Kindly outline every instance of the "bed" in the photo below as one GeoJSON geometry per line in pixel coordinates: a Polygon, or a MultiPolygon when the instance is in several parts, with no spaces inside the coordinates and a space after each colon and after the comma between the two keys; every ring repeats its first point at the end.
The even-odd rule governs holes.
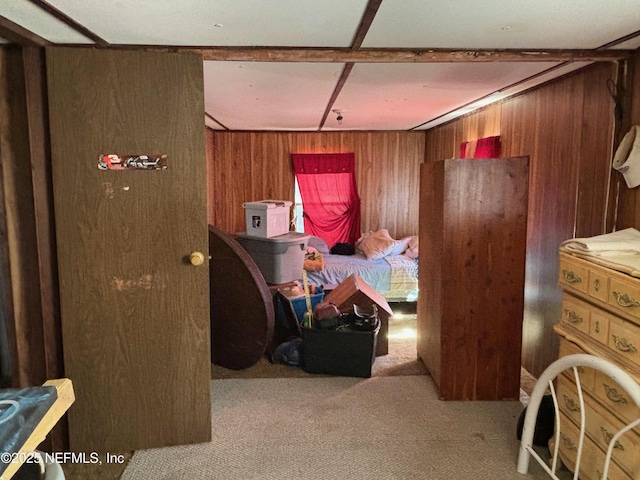
{"type": "Polygon", "coordinates": [[[400,240],[392,239],[386,230],[382,230],[364,236],[359,240],[357,252],[352,255],[341,255],[331,254],[323,241],[317,237],[310,237],[308,250],[316,250],[322,254],[322,269],[307,268],[307,275],[309,283],[317,287],[322,286],[326,289],[330,289],[339,284],[350,275],[355,274],[380,293],[390,302],[416,302],[418,292],[418,274],[417,237],[406,237],[400,240]],[[415,241],[415,246],[410,248],[411,241],[415,241]]]}

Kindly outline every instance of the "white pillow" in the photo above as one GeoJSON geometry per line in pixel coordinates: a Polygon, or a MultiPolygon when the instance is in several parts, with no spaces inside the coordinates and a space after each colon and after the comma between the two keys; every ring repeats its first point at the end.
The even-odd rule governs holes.
{"type": "Polygon", "coordinates": [[[403,254],[406,250],[410,241],[411,237],[405,237],[404,239],[398,240],[395,241],[387,255],[399,255],[403,254]]]}

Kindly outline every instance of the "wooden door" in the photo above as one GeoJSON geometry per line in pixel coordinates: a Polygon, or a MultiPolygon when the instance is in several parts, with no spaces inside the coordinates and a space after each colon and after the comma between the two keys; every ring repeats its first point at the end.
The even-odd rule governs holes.
{"type": "Polygon", "coordinates": [[[79,48],[49,48],[47,54],[55,212],[59,269],[65,374],[72,380],[77,398],[69,413],[70,446],[73,451],[124,451],[159,446],[210,441],[210,361],[208,261],[194,267],[189,260],[195,250],[208,256],[208,235],[206,207],[202,61],[199,55],[156,52],[99,50],[79,48]],[[98,168],[100,154],[166,155],[167,169],[130,168],[119,170],[98,168]]]}

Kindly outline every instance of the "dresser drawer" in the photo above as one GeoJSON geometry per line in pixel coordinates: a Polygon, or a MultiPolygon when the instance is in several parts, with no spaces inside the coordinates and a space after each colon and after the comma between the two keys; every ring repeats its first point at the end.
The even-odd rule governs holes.
{"type": "MultiPolygon", "coordinates": [[[[612,438],[624,425],[621,421],[613,417],[593,398],[583,389],[585,421],[585,432],[605,453],[612,438]]],[[[640,438],[635,432],[630,432],[620,437],[616,442],[612,452],[612,457],[621,468],[634,478],[640,478],[640,438]]],[[[564,415],[572,419],[579,428],[581,421],[581,407],[576,385],[563,377],[559,377],[558,382],[557,395],[559,406],[564,415]]]]}
{"type": "Polygon", "coordinates": [[[640,279],[636,283],[615,277],[610,278],[608,304],[618,311],[635,319],[640,319],[640,279]]]}
{"type": "Polygon", "coordinates": [[[589,279],[589,271],[588,264],[579,260],[569,255],[560,254],[559,272],[559,282],[561,286],[573,289],[583,293],[588,293],[589,287],[588,281],[589,279]]]}
{"type": "MultiPolygon", "coordinates": [[[[604,466],[605,452],[601,449],[587,436],[585,436],[581,458],[581,463],[579,475],[582,480],[601,480],[604,466]]],[[[571,420],[561,413],[561,430],[559,438],[557,439],[560,453],[560,457],[565,464],[574,472],[577,455],[577,451],[579,443],[579,429],[575,426],[571,420]]],[[[634,477],[629,476],[617,465],[615,461],[611,461],[609,467],[608,478],[611,480],[633,480],[634,477]]]]}
{"type": "Polygon", "coordinates": [[[592,306],[585,302],[577,298],[570,295],[565,292],[562,298],[562,307],[561,322],[568,324],[588,335],[590,331],[590,318],[592,306]]]}
{"type": "Polygon", "coordinates": [[[621,356],[635,364],[640,366],[640,328],[636,325],[619,318],[613,318],[610,323],[608,341],[609,348],[621,356]]]}
{"type": "Polygon", "coordinates": [[[627,392],[608,376],[600,372],[596,372],[595,377],[595,385],[593,391],[595,395],[607,409],[620,418],[624,423],[628,423],[640,417],[640,409],[630,397],[627,392]]]}
{"type": "Polygon", "coordinates": [[[612,361],[621,362],[628,361],[640,367],[640,326],[629,320],[617,316],[612,313],[599,308],[579,298],[565,292],[563,298],[561,322],[574,328],[586,334],[596,342],[608,348],[611,352],[610,356],[612,361]]]}
{"type": "Polygon", "coordinates": [[[616,271],[561,251],[559,269],[559,284],[565,290],[586,299],[612,311],[617,312],[634,321],[640,326],[640,278],[636,278],[622,272],[616,271]]]}
{"type": "MultiPolygon", "coordinates": [[[[579,375],[580,381],[584,388],[593,391],[595,384],[595,379],[596,371],[591,368],[581,366],[577,368],[579,375]]],[[[559,347],[559,357],[574,354],[583,354],[587,353],[577,345],[561,337],[559,347]]],[[[573,379],[574,376],[572,371],[566,370],[564,373],[572,382],[576,380],[573,379]]]]}
{"type": "Polygon", "coordinates": [[[589,271],[588,292],[589,296],[606,303],[608,299],[610,284],[609,273],[607,270],[596,265],[589,265],[589,271]]]}
{"type": "Polygon", "coordinates": [[[607,312],[592,306],[591,312],[589,335],[595,340],[602,344],[607,345],[608,343],[611,318],[616,318],[607,312]]]}

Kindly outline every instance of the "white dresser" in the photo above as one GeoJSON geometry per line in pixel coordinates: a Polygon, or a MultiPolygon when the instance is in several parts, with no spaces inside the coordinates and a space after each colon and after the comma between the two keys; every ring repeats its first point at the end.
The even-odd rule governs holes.
{"type": "MultiPolygon", "coordinates": [[[[640,384],[640,278],[608,268],[560,250],[559,282],[563,290],[562,317],[554,328],[560,337],[560,356],[576,353],[587,353],[599,356],[611,361],[625,369],[640,384]]],[[[624,425],[640,416],[640,412],[633,401],[627,398],[623,389],[609,378],[592,369],[581,369],[580,379],[585,395],[586,434],[579,478],[586,480],[601,480],[606,449],[612,436],[624,425]]],[[[568,468],[574,468],[578,442],[581,412],[575,380],[569,371],[559,377],[556,385],[561,415],[562,432],[559,439],[560,457],[568,468]]],[[[623,436],[614,447],[608,478],[612,480],[640,480],[640,431],[633,431],[623,436]]]]}

